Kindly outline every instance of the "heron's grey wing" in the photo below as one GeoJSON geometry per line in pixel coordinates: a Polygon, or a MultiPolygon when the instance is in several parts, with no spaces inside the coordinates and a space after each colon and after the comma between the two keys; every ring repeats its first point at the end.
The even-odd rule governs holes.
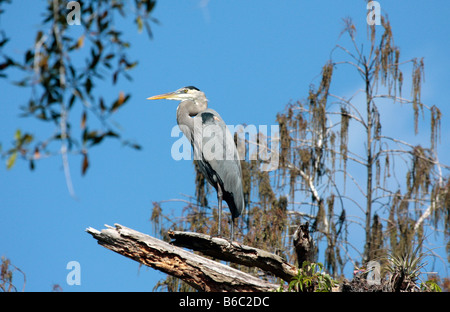
{"type": "Polygon", "coordinates": [[[202,171],[207,178],[210,184],[216,187],[216,183],[220,183],[224,194],[223,197],[228,204],[234,218],[238,217],[242,212],[244,207],[244,202],[242,182],[242,175],[239,156],[233,137],[227,126],[218,113],[211,109],[208,109],[195,117],[198,124],[201,120],[201,129],[202,133],[201,138],[201,156],[201,160],[199,164],[202,171]]]}

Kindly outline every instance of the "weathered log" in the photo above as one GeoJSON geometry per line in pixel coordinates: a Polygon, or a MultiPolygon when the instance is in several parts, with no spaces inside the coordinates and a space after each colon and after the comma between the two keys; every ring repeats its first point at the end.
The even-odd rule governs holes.
{"type": "Polygon", "coordinates": [[[169,231],[169,237],[173,239],[171,243],[177,246],[184,247],[200,252],[205,255],[221,260],[227,261],[251,267],[257,267],[276,276],[288,282],[297,274],[298,269],[279,256],[261,249],[243,245],[237,242],[231,242],[223,238],[210,236],[205,234],[191,232],[169,231]]]}
{"type": "Polygon", "coordinates": [[[96,239],[100,245],[143,264],[181,279],[196,289],[203,291],[274,291],[279,285],[266,282],[251,275],[210,259],[195,254],[155,238],[115,223],[115,227],[106,226],[107,228],[100,231],[90,228],[85,230],[96,239]]]}

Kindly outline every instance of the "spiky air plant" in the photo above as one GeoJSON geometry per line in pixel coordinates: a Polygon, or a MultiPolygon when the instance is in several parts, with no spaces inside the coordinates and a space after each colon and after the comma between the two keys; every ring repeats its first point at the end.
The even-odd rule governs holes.
{"type": "Polygon", "coordinates": [[[417,284],[417,280],[419,279],[420,271],[427,263],[423,261],[427,254],[422,252],[421,251],[421,245],[418,245],[415,249],[410,248],[406,249],[402,254],[398,255],[391,254],[388,258],[387,271],[391,274],[389,282],[393,291],[398,292],[403,291],[412,292],[420,290],[417,284]]]}

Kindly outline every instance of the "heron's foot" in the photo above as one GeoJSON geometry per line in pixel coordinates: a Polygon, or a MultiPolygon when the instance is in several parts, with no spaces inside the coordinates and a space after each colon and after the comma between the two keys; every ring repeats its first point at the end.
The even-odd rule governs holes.
{"type": "Polygon", "coordinates": [[[219,234],[211,234],[210,236],[211,240],[213,238],[224,238],[221,234],[217,233],[219,234]]]}
{"type": "Polygon", "coordinates": [[[241,244],[237,242],[231,239],[232,238],[225,237],[218,233],[219,234],[211,234],[210,236],[211,240],[213,238],[220,238],[226,240],[229,244],[233,245],[237,244],[239,245],[241,244]]]}

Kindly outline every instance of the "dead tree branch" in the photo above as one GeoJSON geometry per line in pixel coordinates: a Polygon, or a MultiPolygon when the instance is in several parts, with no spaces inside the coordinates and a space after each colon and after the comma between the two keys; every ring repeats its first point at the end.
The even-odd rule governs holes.
{"type": "Polygon", "coordinates": [[[279,285],[266,282],[251,275],[240,271],[218,262],[211,260],[155,238],[115,223],[115,227],[106,226],[108,227],[100,231],[92,228],[86,229],[98,242],[102,246],[120,254],[130,258],[138,262],[181,279],[196,289],[203,291],[272,291],[278,288],[279,285]]]}
{"type": "Polygon", "coordinates": [[[256,248],[240,244],[236,242],[231,242],[223,238],[216,237],[212,237],[208,235],[191,232],[169,231],[169,235],[173,240],[171,243],[177,246],[184,247],[200,252],[205,255],[218,259],[244,265],[251,267],[257,267],[289,282],[297,273],[298,269],[294,266],[288,263],[279,256],[261,249],[256,248]]]}
{"type": "Polygon", "coordinates": [[[296,230],[293,237],[293,241],[297,256],[298,264],[300,268],[305,260],[313,263],[314,253],[314,244],[309,232],[309,224],[308,222],[305,224],[300,224],[296,230]]]}

